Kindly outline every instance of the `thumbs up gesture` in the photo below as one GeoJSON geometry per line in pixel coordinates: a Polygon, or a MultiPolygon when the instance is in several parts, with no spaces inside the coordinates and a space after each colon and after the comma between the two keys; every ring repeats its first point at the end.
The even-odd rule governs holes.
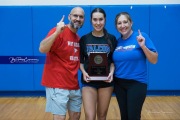
{"type": "Polygon", "coordinates": [[[141,47],[145,45],[145,39],[142,35],[140,31],[141,30],[138,30],[139,36],[138,34],[137,39],[138,43],[141,47]]]}
{"type": "Polygon", "coordinates": [[[64,22],[64,15],[63,15],[60,21],[57,23],[56,30],[57,33],[61,33],[64,29],[66,26],[64,22]]]}

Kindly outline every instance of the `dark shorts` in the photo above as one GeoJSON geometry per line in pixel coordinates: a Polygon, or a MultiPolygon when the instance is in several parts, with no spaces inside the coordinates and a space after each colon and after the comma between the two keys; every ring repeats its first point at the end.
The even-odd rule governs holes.
{"type": "Polygon", "coordinates": [[[82,87],[86,87],[87,86],[92,87],[97,89],[101,88],[112,87],[114,86],[114,82],[109,83],[102,81],[92,81],[88,83],[84,81],[82,83],[82,87]]]}

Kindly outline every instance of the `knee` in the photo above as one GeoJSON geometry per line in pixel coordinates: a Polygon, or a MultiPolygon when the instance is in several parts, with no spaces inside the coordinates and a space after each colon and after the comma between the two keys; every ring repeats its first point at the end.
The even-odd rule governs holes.
{"type": "Polygon", "coordinates": [[[106,120],[107,113],[99,113],[101,114],[97,114],[97,116],[98,120],[106,120]]]}
{"type": "Polygon", "coordinates": [[[73,114],[69,116],[69,120],[79,120],[80,118],[81,113],[80,112],[77,112],[73,113],[73,114]]]}
{"type": "Polygon", "coordinates": [[[81,115],[80,111],[79,114],[78,112],[75,118],[77,118],[74,120],[79,120],[81,115]]]}
{"type": "Polygon", "coordinates": [[[79,120],[80,118],[81,113],[77,113],[75,116],[75,119],[73,120],[79,120]]]}
{"type": "Polygon", "coordinates": [[[98,116],[98,120],[106,120],[106,116],[98,116]]]}
{"type": "Polygon", "coordinates": [[[85,115],[85,119],[88,120],[96,120],[96,116],[94,115],[85,115]]]}

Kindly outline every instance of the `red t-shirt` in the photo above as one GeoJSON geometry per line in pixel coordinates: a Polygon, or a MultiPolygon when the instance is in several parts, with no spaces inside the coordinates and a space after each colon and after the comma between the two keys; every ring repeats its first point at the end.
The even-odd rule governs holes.
{"type": "MultiPolygon", "coordinates": [[[[78,78],[78,71],[80,63],[79,60],[80,51],[79,42],[79,36],[75,33],[73,33],[67,26],[62,33],[60,33],[56,40],[54,42],[50,50],[51,51],[46,54],[46,63],[44,67],[43,75],[42,80],[42,85],[47,87],[56,88],[60,88],[72,90],[79,89],[78,78]]],[[[57,28],[53,28],[48,34],[47,37],[54,33],[56,29],[57,28]]]]}

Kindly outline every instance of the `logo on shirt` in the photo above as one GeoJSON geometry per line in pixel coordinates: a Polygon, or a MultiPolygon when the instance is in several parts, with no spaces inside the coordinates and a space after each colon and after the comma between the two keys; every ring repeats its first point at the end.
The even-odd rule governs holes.
{"type": "Polygon", "coordinates": [[[101,52],[109,54],[110,52],[110,48],[108,44],[87,44],[86,48],[87,50],[87,54],[90,55],[90,53],[95,52],[93,53],[100,52],[101,52]]]}
{"type": "MultiPolygon", "coordinates": [[[[80,47],[79,43],[77,42],[68,41],[68,46],[70,46],[74,47],[74,55],[73,55],[69,57],[70,61],[79,61],[79,58],[75,53],[79,52],[78,51],[78,49],[76,48],[80,47]]],[[[72,54],[73,54],[73,53],[72,52],[72,54]]]]}
{"type": "Polygon", "coordinates": [[[74,49],[74,53],[76,53],[78,51],[75,47],[74,49]]]}
{"type": "Polygon", "coordinates": [[[70,60],[73,61],[79,61],[79,57],[77,56],[70,56],[70,60]]]}
{"type": "Polygon", "coordinates": [[[68,41],[68,46],[70,46],[79,47],[79,43],[70,41],[68,41]]]}
{"type": "Polygon", "coordinates": [[[116,49],[114,50],[119,51],[129,51],[135,48],[137,46],[135,45],[130,45],[126,46],[120,46],[116,47],[116,49]]]}

